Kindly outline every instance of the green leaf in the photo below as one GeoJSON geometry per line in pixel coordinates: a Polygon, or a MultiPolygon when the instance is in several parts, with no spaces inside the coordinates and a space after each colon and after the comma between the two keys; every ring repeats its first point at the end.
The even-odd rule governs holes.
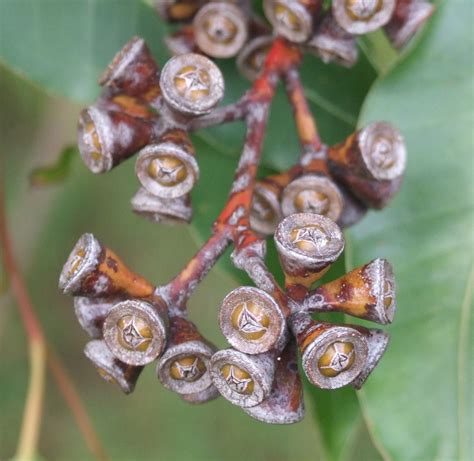
{"type": "Polygon", "coordinates": [[[60,154],[55,164],[36,168],[30,173],[30,184],[35,187],[42,187],[57,184],[67,178],[70,173],[71,165],[74,160],[78,155],[78,152],[76,146],[68,146],[60,154]]]}
{"type": "Polygon", "coordinates": [[[394,266],[398,287],[398,313],[390,329],[392,340],[386,355],[359,395],[365,413],[373,434],[388,456],[398,460],[431,459],[472,460],[473,373],[471,320],[473,275],[473,223],[474,193],[472,177],[473,128],[474,120],[472,61],[473,52],[472,7],[470,0],[441,2],[419,47],[388,75],[376,83],[367,100],[361,119],[361,125],[382,118],[398,125],[405,137],[408,149],[408,169],[402,190],[393,203],[381,213],[371,215],[351,231],[354,263],[358,264],[375,257],[387,257],[394,266]]]}
{"type": "Polygon", "coordinates": [[[123,45],[135,34],[144,37],[161,64],[166,60],[166,54],[162,39],[166,31],[165,25],[159,22],[153,10],[141,1],[132,0],[4,0],[0,4],[0,61],[12,68],[20,75],[45,88],[52,93],[62,95],[74,100],[86,102],[93,100],[99,91],[97,80],[106,66],[123,45]]]}

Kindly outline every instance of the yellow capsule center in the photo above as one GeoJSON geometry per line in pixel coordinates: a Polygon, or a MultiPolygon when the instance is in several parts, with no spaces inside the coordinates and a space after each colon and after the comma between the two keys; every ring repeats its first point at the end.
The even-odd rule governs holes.
{"type": "Polygon", "coordinates": [[[380,11],[383,5],[383,0],[346,0],[345,7],[348,14],[353,20],[363,21],[367,21],[371,19],[374,15],[380,11]]]}
{"type": "Polygon", "coordinates": [[[274,13],[276,21],[283,27],[296,32],[301,30],[301,24],[299,20],[297,15],[287,6],[281,3],[282,2],[277,2],[274,9],[274,13]]]}
{"type": "Polygon", "coordinates": [[[385,138],[379,138],[375,140],[372,151],[372,157],[374,164],[380,168],[384,169],[388,169],[392,167],[396,160],[394,156],[394,150],[392,144],[389,139],[385,138]]]}
{"type": "Polygon", "coordinates": [[[308,212],[317,214],[326,215],[329,210],[330,206],[330,201],[327,195],[319,191],[313,190],[303,190],[295,196],[294,205],[297,211],[302,212],[308,212]]]}
{"type": "Polygon", "coordinates": [[[89,154],[90,158],[97,164],[101,162],[102,156],[102,146],[94,123],[89,119],[84,127],[84,133],[87,140],[87,144],[91,147],[89,154]]]}
{"type": "Polygon", "coordinates": [[[318,369],[323,376],[330,377],[334,377],[346,370],[350,369],[354,362],[355,358],[355,354],[354,345],[349,342],[335,342],[330,344],[318,361],[318,369]]]}
{"type": "Polygon", "coordinates": [[[387,281],[385,281],[384,286],[384,305],[385,309],[386,309],[390,308],[393,302],[393,290],[391,284],[387,281]]]}
{"type": "Polygon", "coordinates": [[[270,323],[270,319],[261,305],[252,301],[247,301],[237,305],[232,312],[231,317],[231,321],[232,325],[244,339],[251,340],[258,340],[264,336],[268,329],[270,323]]]}
{"type": "Polygon", "coordinates": [[[185,180],[187,176],[187,170],[184,164],[181,160],[173,156],[165,155],[153,159],[149,164],[148,169],[148,174],[160,184],[166,187],[173,187],[185,180]]]}
{"type": "Polygon", "coordinates": [[[70,264],[70,268],[68,272],[69,276],[73,276],[79,269],[83,261],[86,254],[85,247],[81,247],[72,255],[72,259],[70,264]]]}
{"type": "Polygon", "coordinates": [[[218,44],[223,44],[223,45],[231,43],[235,38],[238,31],[238,27],[231,18],[224,14],[214,14],[208,16],[203,23],[203,29],[211,42],[218,44]]]}
{"type": "Polygon", "coordinates": [[[206,367],[203,361],[200,357],[194,355],[190,355],[179,358],[172,363],[170,367],[170,374],[172,378],[176,380],[189,382],[193,382],[200,378],[206,371],[206,367]]]}
{"type": "Polygon", "coordinates": [[[210,92],[211,79],[209,73],[204,69],[190,65],[182,68],[174,77],[174,84],[176,89],[181,96],[186,99],[195,102],[209,96],[210,92]]]}
{"type": "Polygon", "coordinates": [[[144,352],[147,350],[151,343],[153,338],[153,332],[147,321],[140,316],[136,315],[125,315],[118,320],[117,325],[118,328],[117,333],[117,338],[120,345],[128,350],[144,352]]]}
{"type": "Polygon", "coordinates": [[[290,237],[294,245],[302,251],[310,253],[314,253],[322,251],[329,242],[330,238],[325,229],[318,225],[310,225],[306,226],[293,229],[290,233],[290,237]]]}
{"type": "Polygon", "coordinates": [[[250,374],[246,371],[235,365],[231,364],[226,364],[220,370],[229,387],[234,391],[240,394],[249,395],[253,394],[254,388],[254,382],[250,374]]]}

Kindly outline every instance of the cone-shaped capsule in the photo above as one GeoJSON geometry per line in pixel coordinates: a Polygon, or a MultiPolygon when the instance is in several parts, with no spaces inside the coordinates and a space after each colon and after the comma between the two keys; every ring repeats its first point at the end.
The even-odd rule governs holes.
{"type": "Polygon", "coordinates": [[[334,221],[338,221],[343,209],[343,197],[337,185],[329,178],[325,176],[314,174],[306,174],[290,182],[283,192],[281,205],[284,216],[288,216],[294,213],[312,213],[322,215],[334,221]]]}
{"type": "Polygon", "coordinates": [[[103,329],[105,342],[114,355],[125,363],[133,365],[145,365],[151,362],[161,355],[165,347],[167,334],[166,329],[166,317],[165,306],[160,302],[153,304],[144,301],[134,300],[126,300],[115,305],[105,320],[103,329]]]}
{"type": "Polygon", "coordinates": [[[220,1],[215,2],[210,2],[200,9],[193,21],[196,42],[199,48],[207,55],[217,58],[229,58],[235,56],[241,49],[247,40],[248,34],[248,24],[247,19],[244,13],[238,6],[228,2],[220,1]]]}
{"type": "Polygon", "coordinates": [[[397,0],[394,13],[389,23],[385,26],[385,30],[393,46],[398,49],[403,48],[424,25],[434,11],[434,5],[425,0],[397,0]]]}
{"type": "Polygon", "coordinates": [[[223,397],[224,397],[232,403],[241,407],[251,407],[257,405],[267,398],[270,394],[274,377],[275,367],[275,355],[272,353],[267,353],[256,355],[250,355],[231,349],[225,349],[215,353],[211,359],[211,377],[215,385],[223,397]]]}
{"type": "Polygon", "coordinates": [[[197,52],[198,50],[195,40],[194,28],[191,26],[186,26],[166,37],[165,38],[165,43],[168,50],[172,55],[178,55],[197,52]]]}
{"type": "Polygon", "coordinates": [[[250,223],[253,230],[263,235],[269,235],[273,234],[282,217],[280,202],[281,188],[269,181],[264,180],[259,182],[255,185],[252,201],[252,205],[250,215],[250,223]]]}
{"type": "Polygon", "coordinates": [[[209,387],[213,387],[209,371],[209,363],[211,356],[215,353],[215,348],[210,346],[202,337],[193,323],[181,317],[175,317],[170,319],[170,331],[167,349],[158,362],[157,369],[157,375],[163,385],[174,392],[187,395],[200,393],[206,391],[209,387]]]}
{"type": "Polygon", "coordinates": [[[93,363],[102,379],[110,383],[117,384],[125,394],[133,392],[136,382],[143,368],[140,366],[132,366],[124,363],[117,359],[110,351],[104,341],[98,340],[93,340],[86,344],[84,349],[84,353],[89,360],[93,363]]]}
{"type": "Polygon", "coordinates": [[[343,185],[339,184],[338,183],[338,187],[342,194],[344,206],[341,214],[337,222],[340,227],[344,229],[349,227],[360,221],[367,213],[367,206],[350,194],[343,185]]]}
{"type": "Polygon", "coordinates": [[[133,96],[138,96],[146,100],[151,102],[160,96],[159,77],[159,70],[157,65],[151,54],[149,49],[144,40],[138,37],[133,37],[117,54],[100,79],[99,83],[115,92],[118,92],[133,96]]]}
{"type": "Polygon", "coordinates": [[[161,143],[149,145],[140,151],[137,160],[135,169],[137,176],[144,188],[154,195],[164,198],[174,198],[182,196],[189,192],[199,177],[199,168],[194,156],[194,149],[188,136],[183,130],[177,129],[168,132],[160,139],[161,143]]]}
{"type": "Polygon", "coordinates": [[[228,341],[236,350],[250,354],[259,354],[282,346],[286,340],[287,334],[285,317],[276,300],[265,291],[252,287],[239,287],[228,294],[223,301],[219,315],[220,328],[228,341]]]}
{"type": "Polygon", "coordinates": [[[279,224],[275,233],[275,242],[282,267],[289,282],[301,284],[308,287],[315,281],[321,278],[342,252],[344,248],[344,240],[341,230],[332,220],[320,215],[309,213],[299,213],[288,216],[279,224]]]}
{"type": "Polygon", "coordinates": [[[166,198],[158,197],[150,193],[142,187],[131,200],[132,209],[136,214],[144,217],[154,222],[171,225],[178,224],[189,223],[192,218],[192,214],[191,199],[189,194],[176,198],[166,198]]]}
{"type": "Polygon", "coordinates": [[[330,148],[328,153],[329,167],[332,173],[348,187],[349,191],[370,207],[381,208],[386,205],[400,187],[406,164],[406,150],[404,141],[398,130],[388,123],[382,122],[375,122],[360,131],[353,134],[341,144],[330,148]]]}
{"type": "Polygon", "coordinates": [[[253,418],[266,423],[275,424],[290,424],[298,422],[302,420],[305,412],[304,409],[303,388],[298,370],[296,355],[296,346],[293,339],[285,348],[280,356],[277,360],[274,382],[270,396],[260,404],[252,407],[242,408],[246,413],[253,418]]]}
{"type": "Polygon", "coordinates": [[[237,66],[242,75],[251,81],[255,80],[260,74],[263,69],[265,60],[274,37],[270,35],[266,35],[262,36],[259,36],[249,41],[241,50],[236,59],[237,66]]]}
{"type": "Polygon", "coordinates": [[[79,150],[84,163],[93,173],[102,173],[108,171],[134,154],[149,142],[151,135],[151,125],[145,119],[133,117],[124,112],[113,111],[92,106],[81,111],[78,126],[78,140],[79,150]]]}
{"type": "Polygon", "coordinates": [[[335,389],[349,384],[359,375],[366,365],[368,350],[366,338],[360,332],[353,328],[314,321],[306,313],[296,313],[290,319],[290,323],[302,355],[302,365],[306,375],[311,383],[318,387],[325,389],[335,389]]]}
{"type": "Polygon", "coordinates": [[[309,311],[318,311],[318,305],[356,317],[373,321],[382,324],[392,323],[396,309],[395,292],[395,280],[390,263],[384,259],[376,259],[360,267],[337,279],[320,286],[315,290],[313,295],[306,299],[309,311]]]}
{"type": "Polygon", "coordinates": [[[81,326],[91,338],[99,339],[103,336],[102,330],[105,319],[115,304],[121,300],[119,299],[115,298],[100,298],[74,297],[74,306],[75,314],[81,326]]]}
{"type": "Polygon", "coordinates": [[[263,4],[266,17],[272,24],[275,32],[283,36],[293,42],[301,43],[307,41],[311,36],[313,29],[314,19],[320,9],[322,1],[318,0],[264,0],[263,4]]]}
{"type": "Polygon", "coordinates": [[[395,0],[333,0],[332,5],[332,12],[339,25],[349,33],[357,35],[369,33],[387,24],[393,14],[395,6],[395,0]]]}
{"type": "Polygon", "coordinates": [[[101,297],[119,295],[131,297],[144,298],[150,296],[154,290],[154,286],[146,280],[128,269],[118,256],[106,247],[102,246],[98,240],[91,234],[83,234],[76,244],[66,262],[60,275],[59,287],[64,293],[78,296],[101,297]]]}
{"type": "Polygon", "coordinates": [[[165,101],[175,110],[180,113],[192,116],[205,114],[210,112],[220,101],[224,94],[224,82],[222,74],[219,69],[210,59],[198,54],[189,53],[173,57],[166,63],[161,74],[160,83],[165,101]]]}
{"type": "Polygon", "coordinates": [[[379,329],[369,329],[358,326],[352,326],[363,334],[367,342],[368,348],[368,355],[366,363],[361,372],[351,383],[355,389],[360,389],[374,369],[378,364],[386,350],[390,339],[389,334],[379,329]]]}
{"type": "Polygon", "coordinates": [[[170,22],[179,22],[191,20],[205,0],[155,0],[155,6],[156,10],[163,20],[170,22]]]}
{"type": "Polygon", "coordinates": [[[341,28],[329,11],[324,17],[317,28],[316,32],[311,38],[306,46],[309,51],[317,55],[324,63],[334,62],[346,67],[351,67],[356,63],[358,55],[356,40],[354,36],[341,28]]]}

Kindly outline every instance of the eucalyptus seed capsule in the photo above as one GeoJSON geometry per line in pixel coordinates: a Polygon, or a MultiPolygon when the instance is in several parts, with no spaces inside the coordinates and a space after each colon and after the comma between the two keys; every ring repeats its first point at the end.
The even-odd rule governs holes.
{"type": "Polygon", "coordinates": [[[236,62],[238,68],[241,74],[250,81],[254,81],[261,73],[263,69],[266,57],[273,41],[274,37],[270,35],[265,35],[256,37],[248,41],[242,48],[237,57],[236,62]]]}
{"type": "Polygon", "coordinates": [[[215,385],[223,397],[232,403],[241,407],[251,407],[257,405],[267,398],[270,394],[274,377],[275,367],[275,354],[269,353],[254,355],[248,355],[233,349],[225,349],[215,353],[211,359],[211,377],[215,385]]]}
{"type": "Polygon", "coordinates": [[[282,347],[287,338],[286,321],[281,309],[276,300],[265,291],[252,287],[239,287],[228,294],[222,303],[219,315],[220,328],[228,341],[236,350],[250,354],[257,354],[269,351],[270,349],[282,347]]]}
{"type": "Polygon", "coordinates": [[[293,42],[300,43],[307,41],[310,37],[313,31],[314,19],[318,13],[322,2],[319,0],[264,0],[263,4],[266,17],[272,23],[275,32],[293,42]]]}
{"type": "Polygon", "coordinates": [[[110,351],[104,341],[98,340],[93,340],[86,344],[84,349],[84,353],[89,360],[93,363],[102,379],[110,383],[117,384],[125,394],[132,393],[143,367],[139,366],[132,366],[124,363],[117,359],[110,351]]]}
{"type": "Polygon", "coordinates": [[[99,83],[115,93],[122,93],[132,96],[138,96],[150,102],[154,102],[160,97],[159,74],[159,69],[148,47],[143,39],[139,37],[133,37],[117,54],[109,65],[104,73],[100,78],[99,83]]]}
{"type": "Polygon", "coordinates": [[[165,37],[165,43],[168,50],[172,55],[178,55],[190,53],[198,52],[198,49],[195,40],[194,28],[191,26],[186,26],[175,32],[165,37]]]}
{"type": "Polygon", "coordinates": [[[170,331],[167,349],[158,362],[157,369],[157,375],[163,385],[169,389],[180,394],[188,395],[200,393],[213,386],[210,376],[209,369],[210,366],[209,362],[211,357],[215,352],[215,348],[206,342],[200,334],[193,323],[181,317],[175,317],[170,319],[170,331]]]}
{"type": "Polygon", "coordinates": [[[210,112],[220,101],[224,94],[224,82],[222,74],[217,66],[210,60],[202,55],[190,53],[172,57],[164,67],[161,74],[160,83],[165,102],[178,112],[190,116],[202,115],[210,112]]]}
{"type": "Polygon", "coordinates": [[[338,220],[342,212],[343,206],[343,197],[337,185],[329,178],[323,175],[311,174],[306,174],[292,181],[283,191],[281,204],[283,215],[287,216],[294,213],[313,213],[322,215],[334,221],[338,220]]]}
{"type": "Polygon", "coordinates": [[[207,55],[217,58],[229,58],[235,56],[243,46],[247,40],[248,34],[248,29],[247,18],[241,9],[237,6],[231,3],[225,2],[210,2],[200,9],[193,22],[196,42],[199,48],[207,55]]]}
{"type": "Polygon", "coordinates": [[[191,20],[203,3],[203,0],[157,0],[155,3],[156,10],[163,20],[170,22],[181,22],[191,20]]]}
{"type": "Polygon", "coordinates": [[[388,123],[382,122],[375,122],[350,136],[341,144],[330,148],[328,154],[328,164],[332,174],[345,184],[349,191],[369,207],[378,208],[384,207],[399,189],[401,184],[406,165],[406,148],[403,138],[398,130],[388,123]]]}
{"type": "Polygon", "coordinates": [[[252,229],[263,235],[269,235],[273,234],[282,217],[280,202],[281,188],[268,181],[263,180],[256,183],[252,199],[252,204],[250,214],[250,222],[252,229]]]}
{"type": "Polygon", "coordinates": [[[389,23],[385,27],[385,31],[394,48],[400,49],[404,47],[424,25],[429,18],[433,13],[435,8],[433,4],[425,0],[397,0],[394,13],[389,23]]]}
{"type": "Polygon", "coordinates": [[[166,316],[166,309],[161,303],[153,304],[144,301],[134,300],[126,300],[115,305],[105,320],[104,325],[104,338],[109,348],[116,357],[125,363],[132,365],[145,365],[151,362],[161,355],[165,347],[167,335],[166,316]]]}
{"type": "Polygon", "coordinates": [[[310,51],[315,54],[325,63],[333,62],[346,67],[351,67],[356,63],[358,55],[356,40],[354,36],[342,29],[329,11],[323,18],[321,22],[318,26],[315,33],[305,47],[310,51]]]}
{"type": "Polygon", "coordinates": [[[368,33],[374,31],[388,23],[394,11],[395,5],[395,0],[333,0],[332,5],[332,12],[336,20],[343,29],[352,34],[359,35],[368,33]]]}
{"type": "Polygon", "coordinates": [[[281,264],[288,281],[301,284],[308,287],[314,282],[323,276],[330,266],[340,255],[344,248],[344,239],[340,228],[331,220],[323,216],[311,213],[299,213],[288,216],[279,224],[275,233],[275,241],[281,264]]]}
{"type": "Polygon", "coordinates": [[[187,134],[182,130],[171,130],[163,136],[158,144],[149,145],[140,151],[136,164],[136,173],[138,178],[145,189],[152,194],[164,198],[175,198],[183,196],[190,191],[197,180],[199,176],[199,168],[194,156],[195,152],[187,134]]]}
{"type": "Polygon", "coordinates": [[[101,297],[122,295],[132,297],[144,298],[152,295],[155,287],[142,277],[129,270],[120,258],[109,249],[101,245],[99,241],[91,234],[86,233],[81,236],[67,260],[60,275],[59,287],[64,293],[76,296],[101,297]]]}
{"type": "Polygon", "coordinates": [[[367,341],[361,333],[353,328],[314,321],[307,314],[299,313],[293,315],[290,319],[291,326],[302,355],[302,365],[306,375],[311,383],[318,387],[325,389],[335,389],[349,384],[361,373],[367,362],[368,350],[367,341]]]}
{"type": "Polygon", "coordinates": [[[91,338],[98,339],[102,338],[103,335],[102,330],[105,319],[115,304],[120,301],[120,299],[114,298],[100,298],[74,297],[74,308],[76,317],[84,330],[91,338]]]}
{"type": "Polygon", "coordinates": [[[113,111],[91,106],[81,112],[78,125],[78,140],[79,150],[84,163],[93,173],[102,173],[110,170],[115,166],[129,158],[149,142],[152,130],[151,125],[147,120],[131,116],[123,111],[113,111]]]}
{"type": "Polygon", "coordinates": [[[188,223],[191,221],[193,212],[191,205],[191,198],[189,193],[177,198],[164,198],[156,196],[150,193],[145,188],[140,188],[131,200],[132,210],[137,214],[151,221],[162,224],[171,225],[188,223]]]}

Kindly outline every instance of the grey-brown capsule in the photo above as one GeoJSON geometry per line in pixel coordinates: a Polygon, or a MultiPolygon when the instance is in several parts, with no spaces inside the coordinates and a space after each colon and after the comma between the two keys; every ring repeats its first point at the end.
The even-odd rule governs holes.
{"type": "Polygon", "coordinates": [[[267,398],[270,394],[274,377],[275,369],[275,358],[274,354],[270,353],[255,355],[248,355],[233,349],[225,349],[215,353],[211,359],[211,377],[214,384],[221,394],[224,397],[232,403],[241,407],[251,407],[257,405],[267,398]]]}
{"type": "Polygon", "coordinates": [[[182,224],[191,222],[193,213],[191,205],[191,198],[189,193],[177,198],[164,198],[153,195],[144,188],[140,188],[131,200],[132,210],[137,214],[151,221],[168,225],[182,224]]]}
{"type": "Polygon", "coordinates": [[[170,22],[182,22],[191,20],[204,2],[204,0],[155,0],[155,6],[156,10],[163,20],[170,22]]]}
{"type": "Polygon", "coordinates": [[[224,94],[224,80],[222,74],[217,66],[210,59],[198,54],[190,53],[173,57],[166,64],[161,73],[160,84],[165,101],[175,110],[180,113],[191,116],[202,115],[210,112],[220,101],[224,94]]]}
{"type": "Polygon", "coordinates": [[[275,299],[264,291],[254,287],[239,287],[228,294],[222,303],[219,315],[219,321],[222,332],[230,344],[237,350],[250,354],[259,354],[281,346],[286,342],[287,334],[285,317],[275,299]]]}
{"type": "Polygon", "coordinates": [[[278,224],[282,218],[282,214],[280,202],[280,193],[279,189],[264,182],[258,182],[255,186],[252,201],[250,216],[250,223],[253,230],[265,236],[273,234],[278,224]]]}
{"type": "Polygon", "coordinates": [[[295,213],[312,213],[322,215],[334,221],[338,220],[342,212],[343,206],[343,197],[337,185],[329,178],[323,175],[311,174],[306,174],[289,183],[283,191],[281,205],[282,211],[284,216],[288,216],[295,213]]]}
{"type": "Polygon", "coordinates": [[[91,338],[98,339],[102,338],[103,335],[102,330],[103,324],[105,319],[115,304],[121,299],[76,297],[74,299],[74,311],[79,323],[84,330],[91,338]]]}
{"type": "Polygon", "coordinates": [[[339,25],[349,33],[357,35],[365,34],[373,31],[387,24],[393,14],[395,6],[395,0],[333,0],[332,5],[332,12],[339,25]]]}
{"type": "Polygon", "coordinates": [[[221,395],[214,385],[212,385],[200,392],[188,394],[180,394],[181,399],[189,403],[196,405],[206,403],[210,401],[215,399],[221,395]]]}
{"type": "Polygon", "coordinates": [[[215,2],[210,2],[200,9],[193,21],[196,42],[199,48],[207,55],[217,58],[229,58],[235,56],[240,50],[247,40],[248,34],[248,23],[247,18],[244,13],[238,6],[228,2],[220,1],[215,2]]]}
{"type": "Polygon", "coordinates": [[[148,302],[136,300],[127,300],[119,303],[111,310],[104,323],[104,338],[107,345],[115,356],[125,363],[133,365],[145,365],[151,362],[161,355],[166,345],[167,331],[163,308],[160,313],[156,306],[148,302]]]}
{"type": "Polygon", "coordinates": [[[124,363],[117,359],[111,352],[103,340],[94,340],[87,343],[84,349],[84,353],[89,360],[93,363],[102,379],[110,383],[117,384],[125,394],[133,392],[136,383],[143,367],[139,366],[132,366],[124,363]]]}
{"type": "Polygon", "coordinates": [[[242,75],[250,81],[254,81],[260,74],[263,69],[265,60],[272,43],[274,37],[270,35],[265,35],[256,37],[248,41],[242,48],[237,57],[236,62],[238,68],[242,75]]]}

